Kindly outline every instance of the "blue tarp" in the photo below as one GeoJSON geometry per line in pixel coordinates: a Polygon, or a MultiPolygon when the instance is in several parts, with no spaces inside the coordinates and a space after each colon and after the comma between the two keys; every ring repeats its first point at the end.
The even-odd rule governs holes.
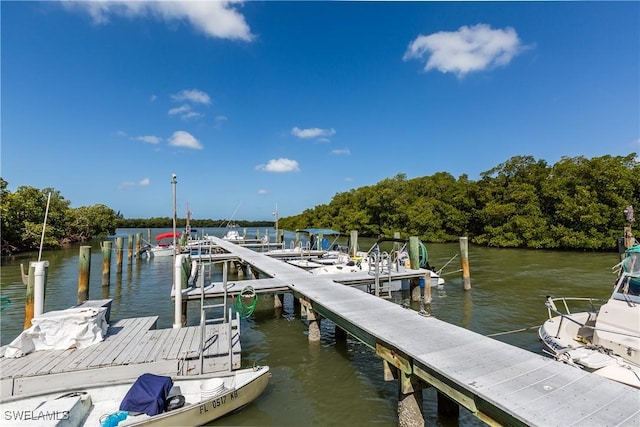
{"type": "Polygon", "coordinates": [[[173,384],[172,379],[169,377],[145,373],[138,378],[129,390],[120,405],[120,410],[123,411],[142,413],[152,416],[164,412],[166,400],[173,384]]]}

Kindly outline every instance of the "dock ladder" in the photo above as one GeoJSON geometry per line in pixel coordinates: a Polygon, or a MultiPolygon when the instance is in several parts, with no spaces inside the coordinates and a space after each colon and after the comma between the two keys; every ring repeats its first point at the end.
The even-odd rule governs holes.
{"type": "Polygon", "coordinates": [[[199,285],[201,290],[200,299],[201,312],[200,323],[199,359],[200,365],[200,374],[204,374],[204,354],[208,341],[213,337],[206,337],[206,326],[209,324],[218,324],[227,326],[228,342],[228,371],[233,370],[233,333],[236,328],[238,337],[240,333],[240,321],[236,313],[237,327],[234,329],[233,312],[232,307],[227,307],[228,295],[228,287],[227,283],[228,269],[228,260],[223,262],[223,299],[222,303],[214,304],[205,304],[204,277],[204,264],[200,263],[200,272],[201,270],[199,285]],[[222,317],[207,319],[207,310],[219,309],[222,308],[222,317]]]}

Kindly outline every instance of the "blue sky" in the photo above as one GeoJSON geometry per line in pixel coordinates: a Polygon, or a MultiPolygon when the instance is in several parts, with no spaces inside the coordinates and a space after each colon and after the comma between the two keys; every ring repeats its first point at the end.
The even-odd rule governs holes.
{"type": "Polygon", "coordinates": [[[565,156],[625,155],[640,151],[640,2],[184,2],[62,2],[1,2],[1,174],[13,192],[19,185],[56,189],[76,207],[103,203],[129,218],[172,216],[171,174],[177,174],[177,214],[183,218],[187,203],[195,218],[271,220],[276,204],[281,218],[330,201],[335,194],[378,182],[401,173],[412,179],[442,171],[476,180],[480,174],[517,155],[529,155],[553,164],[565,156]]]}

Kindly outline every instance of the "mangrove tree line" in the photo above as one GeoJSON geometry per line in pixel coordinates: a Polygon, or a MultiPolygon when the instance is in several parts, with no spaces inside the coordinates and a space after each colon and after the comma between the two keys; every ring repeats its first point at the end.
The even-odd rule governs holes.
{"type": "Polygon", "coordinates": [[[613,249],[627,224],[623,211],[628,206],[640,206],[640,165],[634,153],[626,156],[605,156],[588,159],[584,157],[564,158],[551,166],[530,156],[516,156],[492,169],[482,173],[479,181],[471,181],[465,174],[456,179],[450,173],[440,172],[431,175],[408,180],[403,173],[375,184],[336,194],[330,203],[306,210],[298,215],[281,219],[280,227],[288,229],[311,227],[326,227],[341,231],[356,230],[363,235],[388,237],[398,230],[405,236],[415,235],[425,242],[454,242],[461,236],[468,236],[473,243],[485,246],[523,248],[549,248],[606,250],[613,249]]]}

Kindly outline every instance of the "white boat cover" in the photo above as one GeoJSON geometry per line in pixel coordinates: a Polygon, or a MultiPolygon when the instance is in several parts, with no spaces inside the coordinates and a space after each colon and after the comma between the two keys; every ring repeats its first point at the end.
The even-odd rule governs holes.
{"type": "Polygon", "coordinates": [[[17,358],[35,351],[44,350],[63,350],[73,348],[86,348],[103,340],[108,328],[108,324],[105,318],[107,309],[103,307],[96,308],[90,307],[78,307],[64,310],[50,311],[32,319],[32,326],[24,331],[6,347],[4,357],[17,358]]]}

